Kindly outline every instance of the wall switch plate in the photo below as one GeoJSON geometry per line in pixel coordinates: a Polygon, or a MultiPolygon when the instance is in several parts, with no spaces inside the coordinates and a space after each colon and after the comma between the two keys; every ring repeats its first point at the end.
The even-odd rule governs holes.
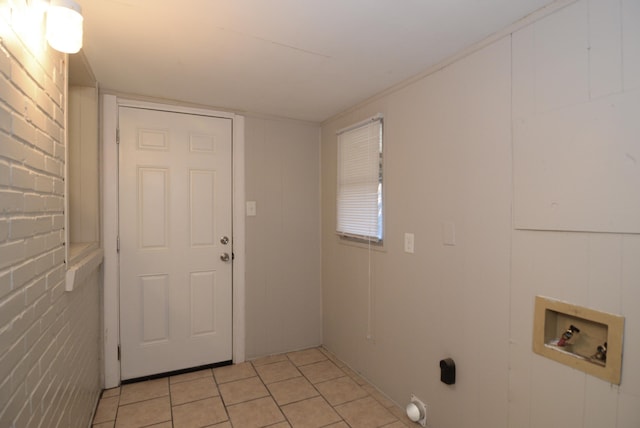
{"type": "Polygon", "coordinates": [[[455,246],[456,244],[455,228],[455,224],[452,222],[444,222],[443,225],[443,244],[449,246],[455,246]]]}
{"type": "Polygon", "coordinates": [[[247,201],[246,204],[246,216],[256,216],[257,212],[256,203],[256,201],[247,201]]]}
{"type": "Polygon", "coordinates": [[[413,233],[405,233],[404,236],[404,251],[407,253],[414,253],[414,242],[415,238],[413,233]]]}

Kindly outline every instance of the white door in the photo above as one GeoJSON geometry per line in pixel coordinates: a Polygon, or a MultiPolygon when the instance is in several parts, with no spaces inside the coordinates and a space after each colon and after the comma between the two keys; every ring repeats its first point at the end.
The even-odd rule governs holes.
{"type": "Polygon", "coordinates": [[[232,154],[232,132],[231,119],[127,107],[119,107],[119,152],[120,301],[121,376],[123,380],[226,361],[232,359],[232,210],[232,187],[231,176],[232,154]]]}

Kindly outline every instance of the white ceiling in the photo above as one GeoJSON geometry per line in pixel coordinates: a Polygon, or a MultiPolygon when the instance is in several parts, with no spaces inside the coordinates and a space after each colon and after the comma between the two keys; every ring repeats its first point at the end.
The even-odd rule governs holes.
{"type": "Polygon", "coordinates": [[[100,85],[107,89],[216,107],[320,122],[373,95],[420,72],[551,2],[547,0],[110,0],[79,0],[85,19],[84,52],[100,85]]]}

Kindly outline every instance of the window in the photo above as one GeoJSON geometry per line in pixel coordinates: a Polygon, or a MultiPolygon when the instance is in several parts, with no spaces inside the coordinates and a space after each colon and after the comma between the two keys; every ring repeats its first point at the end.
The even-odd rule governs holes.
{"type": "Polygon", "coordinates": [[[377,243],[381,243],[383,235],[382,163],[382,139],[383,135],[382,116],[379,115],[359,123],[338,132],[338,166],[337,189],[337,233],[342,237],[377,243]]]}

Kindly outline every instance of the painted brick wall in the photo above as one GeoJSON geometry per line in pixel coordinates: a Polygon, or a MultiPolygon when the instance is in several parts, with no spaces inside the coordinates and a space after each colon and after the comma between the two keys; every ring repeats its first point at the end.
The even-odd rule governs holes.
{"type": "Polygon", "coordinates": [[[45,46],[41,30],[42,24],[27,23],[28,31],[24,29],[26,2],[14,1],[12,11],[7,2],[0,3],[0,427],[75,427],[88,426],[100,391],[99,299],[100,273],[96,272],[81,286],[71,293],[65,292],[64,175],[65,159],[64,134],[64,95],[65,57],[45,46]]]}

